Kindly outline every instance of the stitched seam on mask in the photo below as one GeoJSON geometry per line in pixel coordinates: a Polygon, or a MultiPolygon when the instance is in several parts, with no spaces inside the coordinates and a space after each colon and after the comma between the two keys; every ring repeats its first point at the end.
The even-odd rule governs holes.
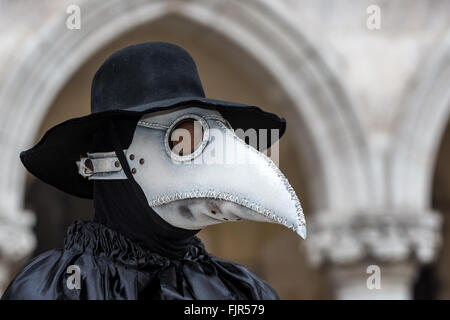
{"type": "Polygon", "coordinates": [[[208,114],[209,115],[204,115],[203,118],[207,120],[214,120],[222,122],[225,121],[222,117],[216,115],[208,114]]]}
{"type": "Polygon", "coordinates": [[[145,120],[139,120],[138,123],[139,126],[147,127],[149,128],[165,130],[169,128],[169,126],[166,126],[158,123],[143,121],[145,120]]]}
{"type": "MultiPolygon", "coordinates": [[[[282,181],[290,195],[293,202],[294,200],[297,213],[297,217],[300,226],[306,225],[306,220],[299,200],[294,190],[287,179],[281,171],[270,158],[266,156],[257,150],[246,143],[235,134],[234,130],[226,130],[226,132],[231,131],[232,137],[240,143],[246,148],[250,150],[255,153],[265,161],[267,162],[269,166],[274,170],[278,177],[282,179],[282,181]]],[[[216,121],[218,125],[224,129],[228,129],[220,121],[216,121]]]]}
{"type": "Polygon", "coordinates": [[[219,123],[221,127],[226,126],[224,127],[230,129],[232,128],[228,121],[222,117],[221,116],[213,115],[206,115],[203,117],[207,120],[214,120],[218,123],[219,123]]]}
{"type": "MultiPolygon", "coordinates": [[[[224,200],[232,202],[247,208],[253,210],[262,215],[295,231],[297,230],[297,225],[289,225],[286,218],[282,218],[274,214],[271,210],[264,208],[256,203],[250,201],[246,199],[239,198],[232,194],[224,192],[220,192],[213,190],[195,190],[191,191],[182,193],[178,192],[164,195],[155,199],[149,201],[149,205],[152,207],[160,206],[165,204],[179,200],[191,199],[198,198],[206,198],[224,200]]],[[[300,226],[306,225],[300,223],[300,226]]]]}
{"type": "MultiPolygon", "coordinates": [[[[151,122],[150,122],[143,120],[139,120],[138,123],[139,126],[147,127],[150,128],[161,129],[165,130],[171,127],[162,124],[151,122]]],[[[222,123],[226,121],[225,119],[219,116],[210,114],[208,115],[200,116],[206,120],[214,120],[219,121],[222,123]]]]}

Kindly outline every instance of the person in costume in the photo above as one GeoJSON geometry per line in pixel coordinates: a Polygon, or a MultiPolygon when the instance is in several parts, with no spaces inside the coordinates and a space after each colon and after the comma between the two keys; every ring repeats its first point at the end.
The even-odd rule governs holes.
{"type": "Polygon", "coordinates": [[[32,174],[47,183],[72,195],[93,200],[95,215],[93,221],[77,221],[69,227],[63,248],[51,250],[33,259],[11,282],[1,299],[279,299],[275,290],[244,266],[219,258],[209,253],[196,235],[202,228],[218,223],[249,220],[282,224],[306,238],[306,223],[299,200],[286,178],[268,157],[239,137],[233,129],[278,130],[279,138],[284,134],[286,120],[255,106],[206,98],[192,57],[178,45],[162,42],[150,42],[127,47],[111,55],[97,71],[92,82],[90,115],[68,120],[50,129],[34,147],[20,154],[21,161],[32,174]],[[74,272],[78,272],[79,280],[74,279],[74,272]]]}

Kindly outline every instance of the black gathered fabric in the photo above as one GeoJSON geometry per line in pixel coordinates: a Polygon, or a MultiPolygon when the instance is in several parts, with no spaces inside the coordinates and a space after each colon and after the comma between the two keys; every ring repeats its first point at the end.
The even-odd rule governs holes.
{"type": "Polygon", "coordinates": [[[100,223],[76,221],[68,230],[64,248],[52,250],[37,257],[17,275],[4,294],[2,299],[171,299],[278,299],[277,295],[273,289],[245,267],[216,257],[206,252],[203,244],[199,241],[188,246],[183,255],[176,258],[170,258],[152,252],[100,223]],[[69,289],[67,282],[72,273],[67,273],[68,267],[74,265],[79,266],[81,273],[81,289],[69,289]]]}

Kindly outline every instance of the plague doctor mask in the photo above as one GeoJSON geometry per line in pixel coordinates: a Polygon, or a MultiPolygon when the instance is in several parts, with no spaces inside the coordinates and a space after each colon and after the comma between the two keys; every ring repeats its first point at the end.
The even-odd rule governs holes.
{"type": "Polygon", "coordinates": [[[160,217],[171,225],[182,229],[195,230],[214,224],[243,220],[277,223],[292,229],[303,238],[306,238],[306,225],[300,202],[293,188],[272,160],[237,136],[229,124],[218,111],[196,107],[186,107],[169,111],[156,112],[142,116],[137,124],[130,146],[121,153],[116,151],[89,153],[78,162],[79,174],[91,180],[109,180],[134,179],[142,190],[149,205],[160,217]]]}

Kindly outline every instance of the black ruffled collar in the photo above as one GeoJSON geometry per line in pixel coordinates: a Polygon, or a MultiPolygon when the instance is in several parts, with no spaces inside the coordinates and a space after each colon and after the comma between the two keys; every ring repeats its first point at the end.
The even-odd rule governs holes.
{"type": "Polygon", "coordinates": [[[153,252],[100,223],[89,221],[75,221],[67,230],[64,246],[65,250],[74,250],[89,253],[95,256],[108,258],[114,261],[139,267],[150,263],[162,265],[168,265],[171,261],[180,260],[195,260],[207,258],[208,254],[201,240],[196,237],[192,244],[187,247],[183,255],[176,257],[169,257],[153,252]]]}

